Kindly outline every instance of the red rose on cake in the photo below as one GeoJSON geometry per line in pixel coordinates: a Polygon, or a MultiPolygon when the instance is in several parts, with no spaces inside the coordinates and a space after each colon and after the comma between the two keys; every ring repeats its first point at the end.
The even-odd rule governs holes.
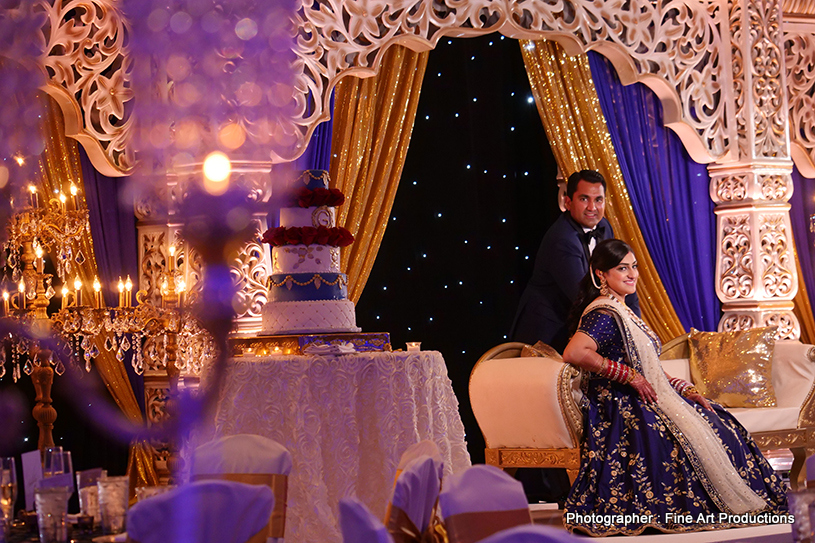
{"type": "Polygon", "coordinates": [[[334,188],[330,189],[319,187],[314,189],[310,189],[306,187],[300,187],[294,191],[294,197],[297,205],[302,208],[326,206],[335,207],[344,203],[345,197],[343,193],[339,190],[334,188]]]}
{"type": "Polygon", "coordinates": [[[314,244],[341,247],[349,245],[354,242],[354,237],[348,230],[343,227],[338,227],[328,228],[324,226],[317,227],[279,227],[267,230],[263,235],[261,239],[262,243],[268,243],[275,247],[286,245],[309,245],[314,244]]]}

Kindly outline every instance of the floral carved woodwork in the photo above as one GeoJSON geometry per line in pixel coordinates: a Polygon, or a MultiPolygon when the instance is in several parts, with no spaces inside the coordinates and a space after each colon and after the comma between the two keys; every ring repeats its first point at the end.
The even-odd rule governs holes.
{"type": "MultiPolygon", "coordinates": [[[[316,125],[328,119],[331,89],[345,75],[373,76],[386,49],[397,43],[419,50],[431,49],[443,36],[472,36],[498,32],[513,38],[556,39],[573,52],[595,49],[610,57],[626,82],[642,81],[655,89],[663,101],[666,122],[679,133],[692,155],[703,163],[726,156],[736,143],[735,113],[723,94],[731,85],[729,41],[722,39],[727,23],[727,14],[716,0],[634,0],[624,3],[587,0],[554,0],[547,2],[496,0],[432,0],[362,1],[321,0],[302,3],[295,17],[298,93],[293,98],[292,117],[281,121],[297,140],[289,157],[270,152],[270,162],[289,162],[301,155],[316,125]]],[[[109,0],[38,0],[48,13],[49,24],[43,29],[48,48],[43,62],[52,78],[53,93],[100,170],[109,175],[128,174],[134,166],[131,144],[134,119],[130,118],[128,103],[133,98],[130,89],[127,50],[123,47],[128,29],[116,2],[109,0]],[[105,165],[98,160],[103,153],[105,165]]]]}
{"type": "Polygon", "coordinates": [[[74,137],[82,143],[99,171],[107,175],[117,176],[130,173],[135,165],[135,154],[131,144],[133,123],[126,104],[133,99],[128,74],[129,63],[126,50],[127,30],[125,19],[116,2],[109,0],[37,0],[37,4],[47,13],[47,21],[44,27],[45,54],[41,62],[50,79],[46,91],[59,103],[64,114],[67,135],[74,137]]]}
{"type": "Polygon", "coordinates": [[[726,299],[731,300],[748,297],[752,294],[754,286],[752,267],[753,254],[752,249],[752,239],[749,216],[745,214],[726,217],[723,225],[721,246],[722,254],[720,260],[720,289],[726,299]]]}
{"type": "Polygon", "coordinates": [[[763,214],[759,233],[761,248],[761,278],[764,295],[769,298],[786,298],[795,293],[793,288],[796,283],[794,273],[791,268],[794,264],[794,260],[788,246],[788,223],[784,214],[763,214]]]}

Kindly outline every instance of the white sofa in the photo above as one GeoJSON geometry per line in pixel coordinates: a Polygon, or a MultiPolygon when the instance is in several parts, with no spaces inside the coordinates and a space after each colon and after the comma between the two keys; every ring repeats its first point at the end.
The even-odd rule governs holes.
{"type": "MultiPolygon", "coordinates": [[[[583,419],[579,406],[580,396],[579,371],[556,357],[519,358],[523,343],[505,343],[490,350],[479,359],[471,372],[469,389],[472,408],[486,443],[485,455],[487,463],[512,471],[519,467],[564,467],[573,481],[579,466],[579,447],[582,439],[583,419]]],[[[789,478],[794,489],[804,486],[805,474],[803,469],[806,457],[815,453],[815,347],[792,341],[780,341],[775,344],[772,375],[777,406],[768,408],[734,408],[730,410],[752,435],[761,450],[789,448],[795,457],[789,478]]],[[[667,374],[691,381],[688,356],[687,336],[682,336],[665,345],[662,359],[667,374]]]]}

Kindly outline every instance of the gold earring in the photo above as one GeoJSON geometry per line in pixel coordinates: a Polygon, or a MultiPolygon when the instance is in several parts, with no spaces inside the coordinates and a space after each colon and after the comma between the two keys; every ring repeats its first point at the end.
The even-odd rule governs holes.
{"type": "Polygon", "coordinates": [[[600,291],[601,295],[605,296],[609,296],[609,290],[607,282],[605,278],[606,277],[601,276],[600,279],[600,291]]]}

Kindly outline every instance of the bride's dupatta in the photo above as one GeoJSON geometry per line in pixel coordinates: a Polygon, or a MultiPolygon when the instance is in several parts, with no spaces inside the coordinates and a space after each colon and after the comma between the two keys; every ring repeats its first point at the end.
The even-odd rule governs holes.
{"type": "Polygon", "coordinates": [[[717,506],[724,512],[738,514],[757,512],[766,508],[768,504],[745,483],[733,465],[720,440],[705,419],[672,388],[658,358],[659,340],[646,324],[633,314],[625,305],[613,298],[598,297],[585,309],[584,314],[596,309],[603,309],[610,312],[619,325],[630,364],[647,379],[657,393],[658,403],[653,408],[679,442],[691,461],[695,472],[717,506]]]}

